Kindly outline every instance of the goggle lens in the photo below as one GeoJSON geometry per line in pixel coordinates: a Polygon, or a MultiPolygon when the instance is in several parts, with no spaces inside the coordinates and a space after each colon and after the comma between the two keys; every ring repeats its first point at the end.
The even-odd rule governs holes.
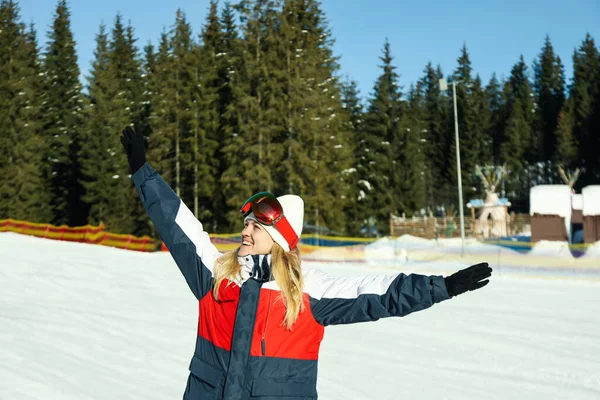
{"type": "Polygon", "coordinates": [[[247,200],[241,208],[240,211],[246,217],[251,211],[257,220],[264,225],[272,225],[276,220],[282,216],[283,212],[281,205],[274,195],[268,192],[261,192],[254,195],[247,200]]]}
{"type": "Polygon", "coordinates": [[[253,212],[259,222],[269,225],[273,224],[283,213],[282,208],[280,204],[275,198],[268,197],[264,197],[255,202],[252,208],[253,212]]]}

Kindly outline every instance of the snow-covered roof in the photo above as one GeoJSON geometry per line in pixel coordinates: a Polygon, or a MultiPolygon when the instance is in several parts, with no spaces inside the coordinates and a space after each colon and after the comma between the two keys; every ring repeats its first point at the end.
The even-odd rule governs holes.
{"type": "Polygon", "coordinates": [[[573,210],[582,210],[583,208],[583,198],[582,194],[573,194],[572,197],[572,206],[573,210]]]}
{"type": "Polygon", "coordinates": [[[466,204],[467,208],[474,208],[491,207],[495,207],[506,206],[510,207],[511,205],[507,198],[501,198],[496,201],[497,202],[491,203],[485,203],[483,199],[472,199],[466,204]]]}
{"type": "Polygon", "coordinates": [[[531,188],[530,191],[530,215],[538,214],[545,215],[558,215],[562,217],[570,217],[571,213],[571,188],[567,185],[539,185],[531,188]]]}
{"type": "Polygon", "coordinates": [[[467,205],[465,205],[469,208],[474,207],[482,207],[484,203],[484,200],[482,199],[471,199],[467,205]]]}
{"type": "Polygon", "coordinates": [[[583,216],[592,215],[600,215],[600,185],[590,185],[582,188],[583,206],[583,216]]]}

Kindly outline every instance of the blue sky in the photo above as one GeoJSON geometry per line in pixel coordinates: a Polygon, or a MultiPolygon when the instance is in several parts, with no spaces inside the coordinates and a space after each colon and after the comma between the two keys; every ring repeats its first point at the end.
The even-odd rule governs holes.
{"type": "MultiPolygon", "coordinates": [[[[568,82],[572,74],[572,53],[589,32],[600,46],[600,0],[431,0],[427,1],[411,0],[323,0],[322,4],[335,40],[334,53],[340,57],[341,74],[357,81],[362,97],[368,96],[380,71],[378,65],[384,41],[388,37],[401,85],[406,91],[409,85],[419,79],[427,62],[441,65],[444,74],[448,75],[454,70],[462,45],[466,43],[474,69],[486,83],[494,71],[499,77],[507,75],[522,53],[529,66],[540,51],[546,35],[550,36],[554,48],[565,64],[568,82]]],[[[167,29],[173,24],[177,8],[184,10],[195,32],[199,32],[205,20],[210,0],[69,0],[72,17],[72,28],[76,42],[80,68],[85,73],[89,68],[93,55],[95,36],[102,21],[111,27],[117,12],[121,13],[126,21],[131,21],[141,47],[150,41],[156,45],[163,27],[167,29]]],[[[44,46],[57,2],[53,0],[17,0],[21,10],[21,18],[28,23],[33,21],[37,27],[39,44],[44,46]]]]}

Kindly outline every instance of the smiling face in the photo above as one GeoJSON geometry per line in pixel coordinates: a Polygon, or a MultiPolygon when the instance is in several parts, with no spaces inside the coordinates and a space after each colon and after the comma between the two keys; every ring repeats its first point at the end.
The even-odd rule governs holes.
{"type": "Polygon", "coordinates": [[[245,223],[245,226],[241,233],[242,241],[238,255],[242,256],[260,254],[268,254],[271,252],[274,242],[268,232],[259,224],[253,220],[248,219],[245,223]]]}

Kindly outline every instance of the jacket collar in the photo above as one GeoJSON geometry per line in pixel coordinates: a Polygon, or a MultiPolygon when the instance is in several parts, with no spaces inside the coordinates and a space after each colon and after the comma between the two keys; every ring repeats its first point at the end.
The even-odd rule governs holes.
{"type": "Polygon", "coordinates": [[[241,277],[242,283],[251,278],[261,282],[267,282],[273,279],[271,275],[271,266],[272,258],[270,253],[265,255],[249,255],[237,258],[241,266],[241,277]]]}

